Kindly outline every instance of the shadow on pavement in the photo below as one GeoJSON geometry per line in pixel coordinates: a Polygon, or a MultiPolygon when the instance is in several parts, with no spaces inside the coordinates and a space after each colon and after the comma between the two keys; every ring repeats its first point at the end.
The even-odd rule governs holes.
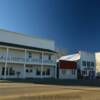
{"type": "Polygon", "coordinates": [[[53,79],[7,79],[5,80],[0,80],[0,83],[29,83],[38,84],[42,84],[47,85],[45,84],[50,85],[57,85],[70,86],[89,86],[96,87],[100,87],[100,80],[67,80],[53,79]]]}

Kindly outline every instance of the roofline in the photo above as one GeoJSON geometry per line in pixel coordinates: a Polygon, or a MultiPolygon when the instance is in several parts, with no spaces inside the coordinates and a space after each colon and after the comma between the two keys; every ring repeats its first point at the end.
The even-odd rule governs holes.
{"type": "Polygon", "coordinates": [[[7,46],[16,47],[21,48],[34,50],[47,52],[50,53],[48,52],[52,53],[56,53],[57,52],[52,50],[41,48],[40,48],[29,46],[22,45],[18,44],[8,43],[4,42],[0,42],[0,45],[7,46]]]}

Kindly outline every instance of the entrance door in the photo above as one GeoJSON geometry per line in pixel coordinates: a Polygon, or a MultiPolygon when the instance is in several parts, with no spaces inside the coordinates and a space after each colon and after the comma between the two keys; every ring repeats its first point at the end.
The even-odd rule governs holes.
{"type": "Polygon", "coordinates": [[[95,77],[95,72],[93,71],[89,71],[89,79],[94,79],[95,77]]]}

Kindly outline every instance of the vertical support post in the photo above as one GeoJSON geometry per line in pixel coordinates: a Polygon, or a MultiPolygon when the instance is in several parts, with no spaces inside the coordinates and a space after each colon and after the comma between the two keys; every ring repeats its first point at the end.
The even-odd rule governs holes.
{"type": "Polygon", "coordinates": [[[6,74],[7,70],[7,66],[8,54],[9,50],[7,46],[6,51],[7,49],[6,53],[6,57],[5,66],[4,75],[4,79],[8,78],[7,77],[7,72],[6,74]]]}
{"type": "Polygon", "coordinates": [[[42,58],[41,69],[41,78],[43,78],[43,55],[44,55],[42,51],[42,58]]]}
{"type": "Polygon", "coordinates": [[[25,56],[24,68],[24,73],[23,77],[25,80],[26,76],[26,58],[27,60],[26,56],[27,50],[25,48],[25,54],[24,58],[25,56]]]}
{"type": "Polygon", "coordinates": [[[57,77],[57,65],[55,65],[55,80],[57,77]]]}
{"type": "Polygon", "coordinates": [[[57,58],[56,53],[55,56],[55,80],[57,77],[57,64],[56,60],[57,58]]]}

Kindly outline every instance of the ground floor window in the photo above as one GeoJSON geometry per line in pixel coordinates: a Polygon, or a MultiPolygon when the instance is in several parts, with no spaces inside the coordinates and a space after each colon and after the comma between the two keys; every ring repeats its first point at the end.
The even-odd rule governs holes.
{"type": "Polygon", "coordinates": [[[5,67],[2,67],[2,75],[6,74],[5,73],[5,67]]]}
{"type": "MultiPolygon", "coordinates": [[[[7,66],[6,71],[6,75],[12,75],[10,76],[15,75],[15,71],[12,67],[8,68],[7,66]]],[[[5,67],[2,67],[2,73],[1,73],[4,77],[5,73],[5,67]]]]}
{"type": "Polygon", "coordinates": [[[62,69],[62,74],[65,75],[66,74],[66,70],[64,69],[62,69]]]}
{"type": "Polygon", "coordinates": [[[87,75],[87,71],[82,71],[82,75],[87,75]]]}
{"type": "Polygon", "coordinates": [[[32,73],[34,71],[31,69],[26,69],[26,73],[32,73]]]}
{"type": "Polygon", "coordinates": [[[41,75],[41,70],[42,69],[38,68],[36,70],[36,75],[41,75]]]}
{"type": "Polygon", "coordinates": [[[72,69],[72,73],[74,76],[76,71],[74,70],[76,69],[72,69]]]}
{"type": "Polygon", "coordinates": [[[46,67],[44,67],[43,70],[42,75],[50,75],[50,68],[46,67]]]}
{"type": "Polygon", "coordinates": [[[9,75],[15,75],[15,72],[12,67],[10,68],[9,69],[9,75]]]}
{"type": "Polygon", "coordinates": [[[46,75],[50,75],[50,69],[47,69],[46,71],[46,75]]]}

